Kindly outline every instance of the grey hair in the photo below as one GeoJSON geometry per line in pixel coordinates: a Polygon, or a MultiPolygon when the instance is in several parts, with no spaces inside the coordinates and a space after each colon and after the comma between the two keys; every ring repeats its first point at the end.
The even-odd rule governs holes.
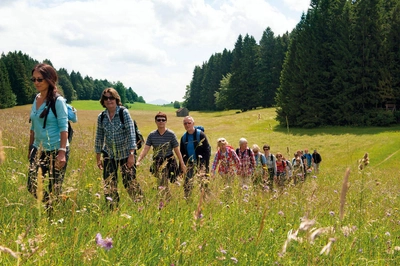
{"type": "Polygon", "coordinates": [[[247,140],[245,138],[241,138],[239,141],[239,145],[244,144],[242,143],[247,143],[247,140]]]}

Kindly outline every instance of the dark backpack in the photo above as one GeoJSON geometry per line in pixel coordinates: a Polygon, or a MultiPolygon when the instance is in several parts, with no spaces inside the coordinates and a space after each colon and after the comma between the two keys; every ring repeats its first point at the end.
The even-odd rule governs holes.
{"type": "MultiPolygon", "coordinates": [[[[251,157],[251,152],[249,148],[247,148],[248,156],[251,157]]],[[[240,149],[238,147],[236,150],[236,154],[239,156],[240,149]]]]}
{"type": "MultiPolygon", "coordinates": [[[[71,144],[74,132],[74,131],[71,125],[70,120],[76,121],[76,116],[75,114],[75,118],[71,118],[69,114],[68,119],[68,140],[71,144]]],[[[55,101],[51,101],[45,106],[48,111],[49,106],[52,111],[55,117],[57,118],[57,114],[55,104],[59,96],[56,96],[54,100],[55,101]]],[[[76,112],[72,106],[68,104],[67,104],[68,114],[76,112]]],[[[47,118],[49,112],[47,111],[43,124],[43,128],[47,127],[46,126],[47,118]]]]}
{"type": "MultiPolygon", "coordinates": [[[[139,129],[137,124],[135,120],[133,120],[136,139],[136,141],[137,149],[141,149],[141,148],[145,142],[145,140],[139,129]]],[[[124,108],[126,107],[120,106],[119,113],[119,118],[120,120],[122,125],[124,126],[124,119],[123,110],[127,108],[124,108]]],[[[105,111],[103,111],[101,115],[101,123],[102,123],[105,116],[106,116],[105,111]]]]}

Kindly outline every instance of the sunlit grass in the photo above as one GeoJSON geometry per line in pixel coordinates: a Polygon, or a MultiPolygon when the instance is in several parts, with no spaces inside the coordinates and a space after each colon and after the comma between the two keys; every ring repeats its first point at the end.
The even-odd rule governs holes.
{"type": "MultiPolygon", "coordinates": [[[[56,206],[52,216],[48,216],[43,208],[38,208],[37,202],[26,190],[28,160],[29,106],[0,110],[2,145],[11,148],[3,149],[5,160],[0,166],[1,183],[0,188],[0,265],[214,265],[225,264],[258,265],[397,265],[400,259],[399,175],[400,145],[399,127],[385,128],[323,128],[308,130],[277,127],[274,109],[261,109],[238,114],[234,111],[209,113],[191,112],[196,124],[203,125],[215,153],[217,138],[224,137],[236,148],[241,137],[247,138],[249,145],[270,143],[273,153],[280,152],[291,159],[295,150],[308,148],[311,152],[315,147],[322,155],[321,173],[317,176],[310,175],[305,183],[268,193],[259,190],[239,188],[237,181],[229,191],[219,178],[210,181],[211,195],[202,203],[198,183],[189,202],[183,199],[183,185],[171,184],[172,200],[161,208],[156,181],[149,173],[150,154],[138,170],[138,178],[145,195],[145,202],[133,203],[119,181],[121,201],[118,211],[110,212],[106,206],[102,188],[101,173],[96,166],[93,144],[97,116],[103,109],[96,100],[92,108],[85,108],[78,102],[72,104],[78,109],[79,122],[73,125],[75,133],[71,149],[71,156],[63,189],[62,201],[56,206]],[[108,251],[94,241],[98,232],[104,239],[111,238],[113,247],[108,251]],[[359,171],[359,161],[367,151],[369,155],[369,164],[359,171]],[[350,169],[346,194],[343,199],[344,176],[346,168],[350,169]],[[314,224],[306,230],[299,230],[305,220],[315,220],[314,224]]],[[[153,117],[160,110],[168,114],[167,127],[175,131],[180,139],[184,131],[181,118],[176,116],[174,108],[141,110],[130,107],[130,112],[145,137],[156,128],[153,117]]]]}

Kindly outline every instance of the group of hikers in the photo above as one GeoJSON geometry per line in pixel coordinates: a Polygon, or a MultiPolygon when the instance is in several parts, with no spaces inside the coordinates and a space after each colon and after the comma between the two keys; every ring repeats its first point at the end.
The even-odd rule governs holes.
{"type": "MultiPolygon", "coordinates": [[[[183,176],[184,182],[183,186],[185,198],[189,198],[194,186],[196,177],[209,181],[218,173],[227,185],[231,184],[234,177],[238,176],[242,186],[248,185],[261,186],[270,190],[274,185],[283,186],[285,182],[305,180],[306,174],[313,170],[318,174],[321,157],[315,149],[312,155],[306,150],[297,152],[291,162],[285,159],[281,153],[271,154],[269,145],[263,145],[263,153],[256,144],[250,148],[245,138],[239,139],[239,148],[235,149],[229,145],[225,138],[218,138],[217,149],[213,161],[211,157],[211,147],[202,127],[196,127],[194,117],[186,116],[183,120],[183,125],[186,131],[178,142],[176,134],[166,127],[167,117],[166,113],[158,112],[154,118],[157,129],[151,131],[145,140],[138,139],[139,131],[128,110],[122,106],[120,95],[114,88],[107,88],[101,93],[100,104],[106,109],[98,115],[95,142],[95,148],[97,167],[103,171],[104,191],[106,203],[113,209],[117,208],[120,199],[118,191],[118,167],[122,176],[122,182],[132,200],[141,201],[145,197],[136,176],[136,171],[152,147],[153,154],[150,172],[158,179],[158,187],[163,198],[168,202],[171,198],[169,184],[177,181],[178,176],[183,176]],[[144,146],[141,152],[137,155],[138,147],[144,146]]],[[[37,199],[40,194],[48,208],[52,208],[52,201],[56,200],[60,194],[69,156],[69,144],[71,140],[68,109],[65,99],[57,93],[57,74],[52,66],[45,64],[37,64],[32,71],[32,80],[38,92],[33,104],[30,115],[31,125],[28,156],[30,163],[28,179],[28,189],[37,199]],[[47,193],[38,192],[38,173],[45,176],[46,172],[49,176],[47,193]]]]}

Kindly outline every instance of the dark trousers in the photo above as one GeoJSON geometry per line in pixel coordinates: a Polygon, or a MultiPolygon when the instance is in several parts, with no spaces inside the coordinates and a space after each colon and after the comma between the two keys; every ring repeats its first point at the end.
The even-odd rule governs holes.
{"type": "Polygon", "coordinates": [[[104,193],[105,195],[106,201],[110,206],[111,209],[118,206],[120,199],[118,191],[118,166],[122,167],[121,168],[122,181],[124,186],[132,200],[136,201],[142,199],[142,192],[139,184],[136,179],[136,167],[134,166],[128,169],[127,164],[128,158],[117,160],[110,158],[104,157],[103,166],[104,193]]]}
{"type": "Polygon", "coordinates": [[[38,151],[37,147],[32,146],[29,159],[29,168],[27,186],[28,191],[37,199],[41,192],[43,202],[51,203],[53,197],[57,198],[62,192],[62,185],[64,178],[66,170],[69,157],[69,147],[66,148],[66,162],[65,166],[61,169],[56,169],[55,164],[58,151],[38,151]],[[43,186],[44,182],[44,178],[48,173],[48,191],[43,186]],[[38,183],[39,168],[41,173],[41,184],[38,183]],[[44,191],[38,191],[38,187],[42,187],[44,191]]]}
{"type": "Polygon", "coordinates": [[[204,163],[197,164],[192,162],[187,162],[186,165],[187,169],[185,178],[184,183],[184,194],[185,198],[191,197],[190,196],[194,186],[195,178],[197,176],[198,176],[200,184],[200,191],[203,190],[205,194],[209,194],[209,190],[208,185],[209,181],[208,174],[208,170],[204,163]]]}
{"type": "Polygon", "coordinates": [[[150,170],[157,179],[158,183],[159,192],[160,196],[168,201],[171,199],[171,196],[169,188],[169,182],[173,183],[176,181],[179,174],[179,170],[178,165],[174,157],[171,156],[166,158],[159,157],[157,158],[153,158],[153,163],[150,170]]]}

